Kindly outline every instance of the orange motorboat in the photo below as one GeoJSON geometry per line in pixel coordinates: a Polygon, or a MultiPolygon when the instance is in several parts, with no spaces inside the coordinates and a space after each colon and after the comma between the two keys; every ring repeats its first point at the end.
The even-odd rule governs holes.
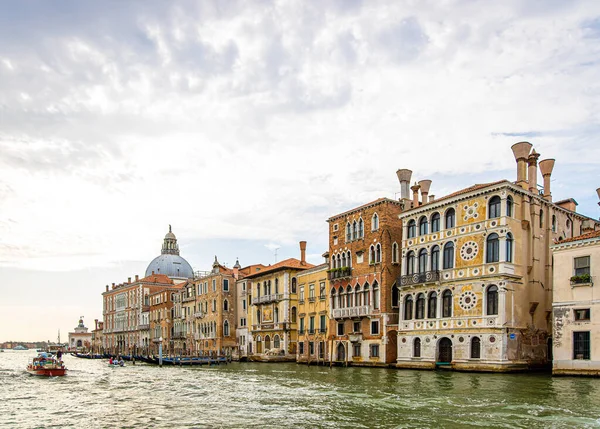
{"type": "Polygon", "coordinates": [[[27,367],[27,372],[32,375],[49,377],[64,376],[67,370],[64,365],[65,364],[49,353],[39,353],[27,367]]]}

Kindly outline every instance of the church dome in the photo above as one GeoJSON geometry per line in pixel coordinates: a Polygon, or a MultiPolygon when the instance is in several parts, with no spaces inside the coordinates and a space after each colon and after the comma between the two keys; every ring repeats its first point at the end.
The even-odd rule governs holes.
{"type": "Polygon", "coordinates": [[[193,270],[191,266],[184,258],[179,255],[179,250],[176,237],[171,230],[171,225],[169,225],[169,231],[165,236],[160,255],[153,259],[148,266],[145,273],[145,277],[155,274],[164,274],[171,278],[184,278],[188,279],[194,277],[193,270]]]}

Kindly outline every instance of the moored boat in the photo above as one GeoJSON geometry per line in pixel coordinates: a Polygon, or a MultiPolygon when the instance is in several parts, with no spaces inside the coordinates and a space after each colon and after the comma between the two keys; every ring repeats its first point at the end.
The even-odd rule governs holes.
{"type": "Polygon", "coordinates": [[[49,377],[64,376],[67,370],[62,362],[57,359],[49,353],[39,353],[27,367],[27,372],[32,375],[49,377]]]}

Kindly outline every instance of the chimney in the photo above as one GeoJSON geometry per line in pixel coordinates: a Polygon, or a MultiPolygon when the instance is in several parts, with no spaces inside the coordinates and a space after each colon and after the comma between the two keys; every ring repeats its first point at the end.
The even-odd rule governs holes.
{"type": "Polygon", "coordinates": [[[420,187],[421,195],[421,200],[422,204],[426,204],[428,201],[427,197],[429,192],[432,181],[430,180],[422,180],[418,182],[418,183],[420,187]]]}
{"type": "Polygon", "coordinates": [[[433,202],[435,199],[435,195],[431,194],[433,195],[429,195],[429,200],[428,198],[429,203],[433,202]]]}
{"type": "Polygon", "coordinates": [[[110,291],[109,290],[109,285],[106,285],[106,292],[110,291]]]}
{"type": "Polygon", "coordinates": [[[301,259],[301,265],[306,265],[306,258],[305,260],[306,254],[306,246],[307,242],[305,241],[300,241],[300,245],[301,259]]]}
{"type": "Polygon", "coordinates": [[[135,275],[135,281],[138,282],[139,280],[139,275],[135,275]]]}
{"type": "Polygon", "coordinates": [[[155,275],[155,271],[153,269],[152,271],[152,275],[155,275]]]}
{"type": "MultiPolygon", "coordinates": [[[[600,188],[597,188],[596,190],[599,200],[600,198],[600,188]]],[[[600,206],[600,202],[598,202],[599,207],[600,206]]]]}
{"type": "Polygon", "coordinates": [[[396,173],[399,181],[401,189],[401,199],[410,199],[409,192],[409,186],[412,174],[412,171],[407,169],[399,169],[396,173]]]}
{"type": "Polygon", "coordinates": [[[115,289],[115,283],[112,283],[112,289],[115,289]]]}
{"type": "Polygon", "coordinates": [[[415,182],[415,185],[414,185],[410,188],[413,192],[413,208],[415,208],[419,206],[419,193],[420,185],[415,182]]]}
{"type": "Polygon", "coordinates": [[[595,226],[596,222],[594,220],[590,219],[587,219],[582,222],[582,234],[583,234],[595,231],[595,226]]]}
{"type": "Polygon", "coordinates": [[[536,152],[534,148],[528,158],[528,173],[529,191],[535,194],[538,194],[537,187],[537,166],[538,162],[537,161],[540,156],[541,155],[536,152]]]}
{"type": "Polygon", "coordinates": [[[128,284],[132,283],[131,282],[131,277],[128,277],[128,284]]]}
{"type": "Polygon", "coordinates": [[[539,162],[539,166],[541,173],[543,177],[544,185],[544,198],[549,201],[552,201],[551,189],[550,187],[551,175],[555,163],[555,159],[546,159],[539,162]]]}
{"type": "Polygon", "coordinates": [[[516,184],[524,189],[528,189],[527,176],[527,159],[532,147],[532,145],[528,142],[520,142],[511,146],[515,159],[517,163],[517,179],[516,184]]]}
{"type": "Polygon", "coordinates": [[[95,330],[98,330],[98,319],[95,319],[95,330]]]}

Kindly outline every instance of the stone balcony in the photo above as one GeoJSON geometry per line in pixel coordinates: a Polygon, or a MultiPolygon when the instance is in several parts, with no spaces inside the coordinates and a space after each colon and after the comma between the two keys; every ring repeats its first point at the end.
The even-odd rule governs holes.
{"type": "Polygon", "coordinates": [[[401,288],[409,286],[423,284],[432,283],[436,282],[440,280],[440,271],[438,270],[420,273],[416,273],[408,275],[401,276],[399,283],[401,288]]]}
{"type": "Polygon", "coordinates": [[[256,297],[252,299],[252,305],[267,303],[279,301],[283,300],[284,296],[283,294],[272,294],[268,295],[264,295],[259,297],[256,297]]]}
{"type": "Polygon", "coordinates": [[[331,280],[339,280],[352,277],[352,268],[350,267],[343,267],[339,268],[336,268],[329,270],[328,275],[328,279],[331,280]]]}
{"type": "Polygon", "coordinates": [[[335,319],[352,318],[357,317],[368,316],[372,314],[372,306],[357,306],[359,307],[337,308],[332,310],[332,317],[335,319]]]}

